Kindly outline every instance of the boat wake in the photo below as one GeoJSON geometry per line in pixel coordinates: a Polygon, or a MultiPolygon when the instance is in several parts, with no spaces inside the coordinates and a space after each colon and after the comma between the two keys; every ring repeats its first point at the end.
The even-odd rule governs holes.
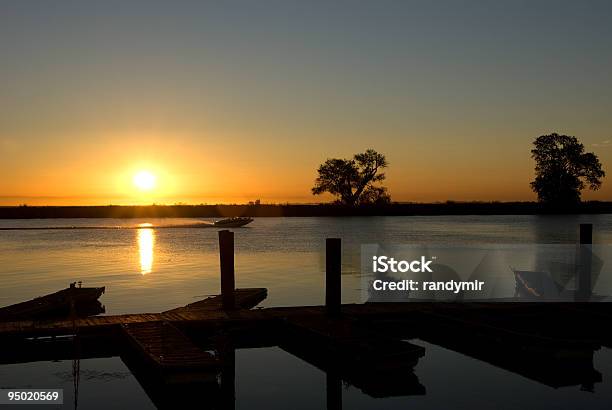
{"type": "Polygon", "coordinates": [[[254,218],[246,217],[233,217],[211,222],[201,222],[189,224],[179,224],[155,225],[147,223],[130,226],[114,226],[110,225],[106,226],[82,226],[76,225],[54,226],[28,227],[0,227],[0,231],[15,230],[109,230],[113,229],[122,230],[153,229],[175,229],[179,228],[183,229],[202,228],[235,228],[242,227],[252,222],[254,218]]]}

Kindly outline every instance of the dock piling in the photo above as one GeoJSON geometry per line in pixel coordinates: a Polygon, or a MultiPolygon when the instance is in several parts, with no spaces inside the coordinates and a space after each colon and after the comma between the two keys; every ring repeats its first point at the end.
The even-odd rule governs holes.
{"type": "Polygon", "coordinates": [[[235,309],[235,294],[234,296],[235,284],[234,255],[234,233],[228,230],[220,230],[219,235],[220,263],[221,279],[222,306],[224,310],[231,310],[235,309]]]}
{"type": "Polygon", "coordinates": [[[339,316],[341,308],[341,238],[326,238],[326,295],[325,299],[327,314],[330,316],[339,316]]]}
{"type": "Polygon", "coordinates": [[[580,224],[579,239],[579,251],[578,256],[579,260],[578,271],[577,295],[580,301],[587,301],[590,299],[592,292],[592,280],[591,276],[592,264],[592,232],[593,228],[592,224],[580,224]]]}

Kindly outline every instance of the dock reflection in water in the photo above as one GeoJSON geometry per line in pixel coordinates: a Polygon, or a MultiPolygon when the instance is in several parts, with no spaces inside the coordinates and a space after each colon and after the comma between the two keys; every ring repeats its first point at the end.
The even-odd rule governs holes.
{"type": "Polygon", "coordinates": [[[141,274],[143,275],[151,273],[153,268],[154,256],[155,232],[150,223],[145,223],[138,225],[142,228],[136,230],[137,234],[137,240],[139,253],[140,269],[141,274]]]}

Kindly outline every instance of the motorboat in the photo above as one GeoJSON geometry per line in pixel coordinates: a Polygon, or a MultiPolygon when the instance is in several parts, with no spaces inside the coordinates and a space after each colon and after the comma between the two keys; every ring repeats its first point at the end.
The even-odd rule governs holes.
{"type": "Polygon", "coordinates": [[[213,222],[214,227],[227,228],[232,228],[241,227],[251,223],[254,219],[250,217],[230,217],[213,222]]]}

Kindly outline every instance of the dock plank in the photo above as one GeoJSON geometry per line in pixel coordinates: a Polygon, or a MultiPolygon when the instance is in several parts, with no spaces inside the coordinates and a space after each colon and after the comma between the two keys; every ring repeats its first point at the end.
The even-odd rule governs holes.
{"type": "Polygon", "coordinates": [[[140,357],[153,371],[158,371],[167,382],[173,382],[179,379],[215,379],[221,364],[216,356],[197,347],[190,339],[171,323],[164,321],[150,321],[130,324],[125,323],[121,325],[121,329],[131,348],[127,354],[133,354],[140,357]]]}
{"type": "MultiPolygon", "coordinates": [[[[395,385],[384,376],[395,373],[394,366],[399,362],[406,371],[411,367],[410,353],[400,339],[418,338],[489,362],[551,386],[597,383],[600,377],[593,369],[592,354],[603,344],[610,344],[612,332],[607,324],[612,312],[612,303],[583,304],[539,303],[506,304],[467,303],[368,303],[341,305],[341,322],[330,322],[324,306],[304,306],[225,311],[202,309],[179,309],[164,313],[150,313],[94,317],[76,320],[0,322],[0,343],[18,345],[23,359],[47,357],[42,350],[33,355],[26,351],[34,346],[19,339],[78,334],[82,337],[112,337],[121,334],[123,325],[145,325],[150,322],[167,322],[186,334],[204,351],[215,346],[211,340],[220,334],[229,337],[234,345],[243,348],[263,345],[280,346],[320,368],[338,374],[345,362],[342,378],[373,396],[417,394],[422,390],[416,378],[408,384],[395,385]],[[533,322],[542,324],[534,329],[533,322]],[[368,357],[373,357],[372,363],[368,363],[368,357]],[[366,372],[360,370],[368,368],[374,369],[366,372]]],[[[53,359],[53,349],[49,347],[49,359],[53,359]]]]}

